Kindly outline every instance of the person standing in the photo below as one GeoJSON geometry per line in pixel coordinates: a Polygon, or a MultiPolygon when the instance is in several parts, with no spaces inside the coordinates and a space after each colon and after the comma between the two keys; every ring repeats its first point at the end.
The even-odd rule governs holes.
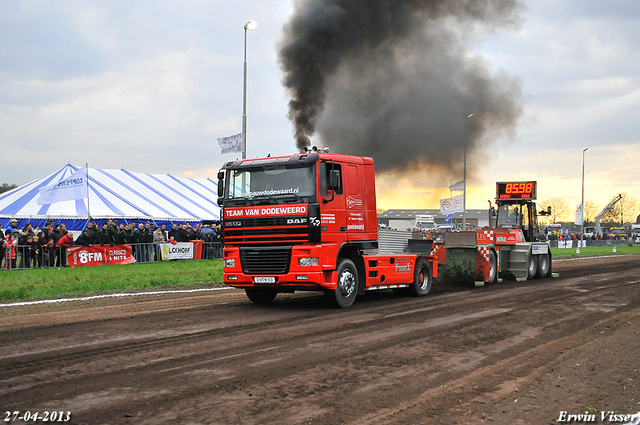
{"type": "Polygon", "coordinates": [[[172,224],[172,228],[168,231],[167,240],[170,240],[172,236],[174,240],[177,241],[179,240],[179,230],[176,224],[172,224]]]}
{"type": "Polygon", "coordinates": [[[120,224],[116,231],[115,236],[115,244],[117,245],[121,245],[126,243],[126,233],[124,224],[120,224]]]}
{"type": "Polygon", "coordinates": [[[59,256],[59,262],[57,262],[60,267],[67,267],[67,249],[73,245],[73,234],[67,231],[65,224],[60,224],[62,235],[58,240],[56,244],[59,248],[57,253],[59,256]]]}
{"type": "MultiPolygon", "coordinates": [[[[44,232],[40,231],[36,237],[34,237],[34,241],[33,246],[34,251],[33,264],[34,268],[42,268],[44,264],[45,260],[45,242],[44,232]]],[[[46,261],[49,261],[47,256],[46,261]]]]}
{"type": "Polygon", "coordinates": [[[144,226],[141,232],[141,241],[143,244],[143,262],[150,262],[153,243],[153,231],[151,228],[151,224],[148,220],[144,226]]]}
{"type": "Polygon", "coordinates": [[[156,228],[153,233],[153,243],[155,251],[155,261],[157,262],[161,261],[160,248],[161,250],[160,244],[165,243],[166,241],[166,237],[164,232],[160,227],[156,227],[156,228]]]}
{"type": "Polygon", "coordinates": [[[75,242],[75,245],[80,246],[90,246],[92,243],[92,238],[91,231],[89,228],[85,228],[80,236],[79,236],[75,242]]]}
{"type": "Polygon", "coordinates": [[[54,263],[54,256],[55,251],[52,236],[54,221],[49,219],[45,224],[43,231],[43,240],[42,242],[45,247],[43,253],[43,267],[46,268],[52,267],[54,263]]]}
{"type": "Polygon", "coordinates": [[[5,265],[6,269],[16,269],[17,247],[17,232],[15,233],[11,233],[6,236],[5,249],[6,247],[6,258],[5,265]]]}
{"type": "Polygon", "coordinates": [[[108,245],[114,245],[114,241],[111,237],[111,235],[109,231],[109,228],[108,223],[103,223],[101,228],[98,233],[99,242],[101,246],[108,245]]]}
{"type": "Polygon", "coordinates": [[[13,233],[15,230],[19,230],[17,228],[18,223],[17,219],[11,219],[10,222],[10,226],[5,232],[5,236],[6,236],[13,233]]]}
{"type": "Polygon", "coordinates": [[[1,269],[5,256],[5,235],[1,225],[0,223],[0,267],[1,269]]]}

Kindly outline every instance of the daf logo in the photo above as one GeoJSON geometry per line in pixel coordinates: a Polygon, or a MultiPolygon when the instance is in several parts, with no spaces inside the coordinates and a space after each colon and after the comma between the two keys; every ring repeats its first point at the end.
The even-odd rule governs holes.
{"type": "Polygon", "coordinates": [[[240,227],[242,226],[242,222],[240,221],[230,221],[226,223],[225,223],[227,227],[240,227]]]}
{"type": "Polygon", "coordinates": [[[287,220],[287,224],[307,224],[307,218],[288,218],[287,220]]]}

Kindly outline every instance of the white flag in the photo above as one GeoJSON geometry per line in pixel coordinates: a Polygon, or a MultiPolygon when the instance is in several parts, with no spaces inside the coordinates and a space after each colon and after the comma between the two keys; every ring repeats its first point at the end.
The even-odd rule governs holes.
{"type": "Polygon", "coordinates": [[[244,141],[243,132],[238,134],[227,137],[217,139],[218,143],[222,150],[221,153],[224,154],[234,152],[243,152],[244,145],[244,141]]]}
{"type": "Polygon", "coordinates": [[[464,191],[464,179],[463,181],[459,181],[450,185],[449,188],[450,191],[464,191]]]}
{"type": "Polygon", "coordinates": [[[86,166],[84,166],[68,178],[50,186],[44,187],[39,189],[39,197],[37,200],[37,205],[43,205],[63,201],[86,198],[87,196],[87,185],[86,166]]]}
{"type": "Polygon", "coordinates": [[[582,204],[578,204],[576,211],[575,225],[583,225],[583,213],[582,204]]]}
{"type": "Polygon", "coordinates": [[[465,209],[463,207],[464,195],[458,195],[453,197],[440,200],[440,213],[444,215],[451,214],[457,212],[461,212],[465,209]]]}

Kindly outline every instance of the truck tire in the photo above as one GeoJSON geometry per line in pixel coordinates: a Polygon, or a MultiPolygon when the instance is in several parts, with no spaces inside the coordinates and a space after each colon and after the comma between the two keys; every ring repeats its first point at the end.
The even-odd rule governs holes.
{"type": "Polygon", "coordinates": [[[489,280],[486,284],[492,284],[496,282],[497,280],[498,273],[497,260],[494,250],[490,251],[490,269],[489,280]]]}
{"type": "Polygon", "coordinates": [[[415,265],[413,283],[409,287],[409,292],[412,296],[417,297],[427,295],[431,291],[432,285],[432,277],[431,268],[429,262],[422,258],[418,258],[415,265]]]}
{"type": "Polygon", "coordinates": [[[537,271],[538,267],[538,255],[529,254],[529,258],[528,263],[528,267],[527,280],[532,279],[536,276],[537,271]]]}
{"type": "Polygon", "coordinates": [[[542,254],[538,256],[538,265],[537,269],[536,278],[545,278],[549,276],[551,267],[551,261],[549,253],[545,253],[547,254],[542,254]]]}
{"type": "Polygon", "coordinates": [[[276,297],[278,293],[276,290],[265,288],[245,288],[246,295],[253,303],[260,304],[270,304],[276,297]]]}
{"type": "Polygon", "coordinates": [[[325,297],[331,306],[338,308],[347,308],[353,305],[357,295],[358,283],[358,273],[355,264],[349,259],[344,258],[339,260],[337,271],[337,284],[335,290],[325,292],[325,297]]]}

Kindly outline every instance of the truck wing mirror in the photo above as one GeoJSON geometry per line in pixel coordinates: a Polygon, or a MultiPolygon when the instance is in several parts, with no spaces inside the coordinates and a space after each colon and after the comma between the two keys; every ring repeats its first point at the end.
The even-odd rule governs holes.
{"type": "MultiPolygon", "coordinates": [[[[224,196],[224,173],[223,171],[219,171],[217,176],[218,178],[218,183],[217,187],[218,191],[218,197],[221,198],[224,196]]],[[[220,201],[218,205],[221,205],[220,201]]]]}
{"type": "Polygon", "coordinates": [[[549,215],[553,214],[552,213],[552,207],[550,206],[548,206],[547,213],[549,215]]]}

